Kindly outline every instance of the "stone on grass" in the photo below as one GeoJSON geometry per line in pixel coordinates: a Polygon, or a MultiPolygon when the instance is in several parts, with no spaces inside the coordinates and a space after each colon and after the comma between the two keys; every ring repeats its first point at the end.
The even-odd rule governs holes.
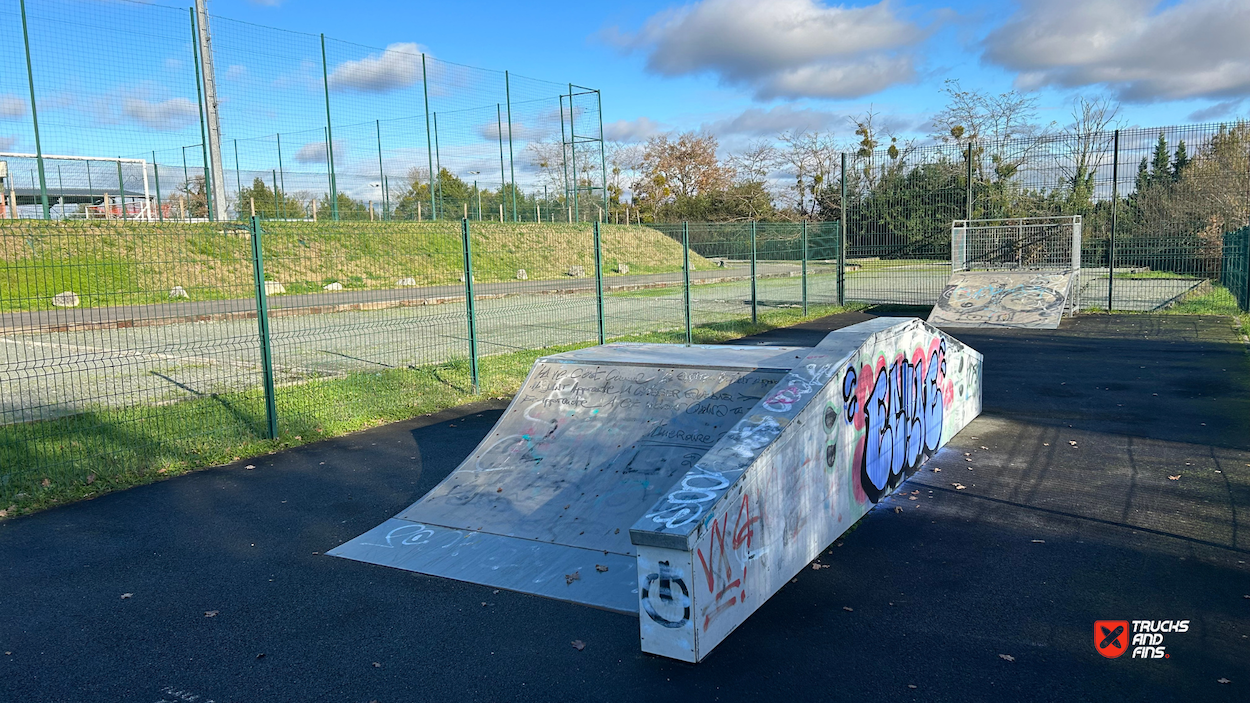
{"type": "Polygon", "coordinates": [[[186,290],[181,286],[174,286],[169,293],[169,298],[188,298],[190,297],[186,290]]]}
{"type": "Polygon", "coordinates": [[[52,304],[57,307],[75,307],[79,306],[80,302],[79,296],[75,293],[71,291],[66,291],[55,295],[52,299],[52,304]]]}
{"type": "Polygon", "coordinates": [[[265,281],[265,295],[273,295],[284,294],[286,291],[283,285],[277,281],[265,281]]]}
{"type": "Polygon", "coordinates": [[[418,285],[413,277],[406,277],[397,280],[396,283],[397,286],[406,287],[410,287],[418,285]]]}
{"type": "Polygon", "coordinates": [[[336,281],[329,284],[323,286],[323,290],[328,291],[336,291],[343,290],[342,284],[336,281]]]}
{"type": "Polygon", "coordinates": [[[629,265],[624,263],[618,263],[617,270],[618,274],[628,274],[630,270],[629,265]]]}
{"type": "Polygon", "coordinates": [[[573,277],[585,277],[585,270],[584,266],[577,265],[573,265],[568,268],[566,275],[573,277]]]}
{"type": "Polygon", "coordinates": [[[518,269],[516,275],[516,280],[527,280],[528,276],[525,269],[518,269]]]}

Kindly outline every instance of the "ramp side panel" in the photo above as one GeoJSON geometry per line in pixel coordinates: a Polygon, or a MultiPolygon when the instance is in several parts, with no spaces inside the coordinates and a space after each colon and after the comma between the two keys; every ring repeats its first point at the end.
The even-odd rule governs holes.
{"type": "MultiPolygon", "coordinates": [[[[981,355],[941,332],[918,322],[896,325],[892,332],[872,335],[864,347],[843,358],[836,373],[702,518],[691,552],[692,575],[690,624],[695,630],[695,660],[701,660],[756,609],[874,505],[895,490],[900,483],[980,412],[981,355]]],[[[688,640],[673,629],[656,622],[642,605],[640,621],[644,650],[665,655],[688,640]]],[[[654,546],[639,545],[640,583],[659,571],[642,573],[641,564],[657,564],[654,546]]]]}
{"type": "Polygon", "coordinates": [[[940,327],[1009,327],[1043,329],[1057,329],[1068,301],[1073,279],[1076,274],[1074,270],[1045,272],[1041,271],[1023,272],[968,271],[954,273],[941,294],[928,319],[929,324],[940,327]]]}
{"type": "Polygon", "coordinates": [[[589,605],[623,613],[637,614],[636,558],[627,556],[469,531],[455,530],[393,518],[366,533],[330,551],[329,555],[435,576],[589,605]]]}

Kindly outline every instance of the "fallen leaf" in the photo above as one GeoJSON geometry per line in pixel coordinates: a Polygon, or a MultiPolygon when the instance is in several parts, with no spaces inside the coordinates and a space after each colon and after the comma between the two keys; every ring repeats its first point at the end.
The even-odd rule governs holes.
{"type": "Polygon", "coordinates": [[[916,496],[909,496],[909,500],[916,501],[914,500],[918,500],[918,497],[916,496]]]}
{"type": "Polygon", "coordinates": [[[1048,443],[1043,443],[1044,446],[1050,446],[1050,444],[1048,443]]]}
{"type": "Polygon", "coordinates": [[[942,469],[940,468],[935,467],[934,469],[933,467],[933,472],[941,472],[942,469]]]}
{"type": "Polygon", "coordinates": [[[847,612],[853,612],[853,608],[852,608],[848,606],[843,606],[843,610],[847,612]]]}
{"type": "Polygon", "coordinates": [[[492,591],[493,594],[497,594],[500,593],[500,590],[498,589],[496,589],[492,591]]]}
{"type": "Polygon", "coordinates": [[[986,446],[981,446],[980,448],[983,450],[988,450],[988,447],[986,446]]]}
{"type": "Polygon", "coordinates": [[[586,644],[579,639],[578,640],[574,640],[570,643],[576,650],[580,651],[584,650],[586,644]]]}
{"type": "Polygon", "coordinates": [[[215,610],[210,610],[212,611],[205,611],[204,616],[207,618],[211,618],[217,616],[217,615],[219,611],[215,610]]]}
{"type": "Polygon", "coordinates": [[[911,493],[914,495],[917,495],[921,492],[918,490],[913,490],[911,493]]]}
{"type": "Polygon", "coordinates": [[[906,686],[910,689],[917,689],[917,686],[913,684],[909,684],[906,686]]]}
{"type": "Polygon", "coordinates": [[[580,580],[580,571],[576,571],[571,574],[566,574],[565,577],[566,581],[566,585],[570,585],[575,581],[580,580]]]}
{"type": "Polygon", "coordinates": [[[894,510],[896,513],[900,513],[904,511],[902,509],[900,506],[896,506],[895,505],[894,510]]]}
{"type": "Polygon", "coordinates": [[[40,484],[44,487],[48,487],[52,484],[51,483],[50,479],[46,478],[44,478],[40,484]]]}
{"type": "Polygon", "coordinates": [[[96,475],[93,473],[87,476],[85,483],[88,485],[90,485],[94,483],[96,479],[96,475]]]}
{"type": "Polygon", "coordinates": [[[7,516],[9,511],[0,509],[0,518],[8,517],[7,516]]]}
{"type": "Polygon", "coordinates": [[[500,488],[497,488],[497,493],[502,493],[502,487],[498,487],[500,488]]]}
{"type": "Polygon", "coordinates": [[[1031,541],[1033,543],[1045,544],[1045,540],[1038,539],[1035,539],[1031,541]]]}
{"type": "Polygon", "coordinates": [[[1077,442],[1075,441],[1071,441],[1070,439],[1069,444],[1072,446],[1076,446],[1077,444],[1077,442]]]}
{"type": "Polygon", "coordinates": [[[811,568],[813,569],[811,570],[820,570],[821,566],[818,564],[812,564],[811,568]]]}
{"type": "Polygon", "coordinates": [[[128,592],[127,593],[123,593],[120,597],[122,599],[128,599],[132,598],[133,594],[128,592]]]}
{"type": "Polygon", "coordinates": [[[1229,679],[1225,678],[1219,678],[1221,679],[1217,679],[1217,683],[1224,684],[1228,684],[1232,682],[1229,679]]]}
{"type": "Polygon", "coordinates": [[[956,490],[965,490],[966,488],[967,487],[961,484],[956,484],[955,486],[956,490]]]}
{"type": "Polygon", "coordinates": [[[265,658],[266,654],[264,653],[260,653],[255,657],[257,660],[265,658]]]}
{"type": "Polygon", "coordinates": [[[971,462],[973,460],[970,458],[965,458],[966,463],[967,462],[971,462]]]}
{"type": "Polygon", "coordinates": [[[609,571],[609,567],[606,565],[595,564],[595,568],[597,572],[603,573],[609,571]]]}
{"type": "Polygon", "coordinates": [[[1168,478],[1170,480],[1179,480],[1181,477],[1181,475],[1169,475],[1168,478]]]}
{"type": "Polygon", "coordinates": [[[998,654],[999,658],[1011,662],[1016,660],[1012,655],[1002,654],[998,654]]]}
{"type": "Polygon", "coordinates": [[[373,662],[372,665],[375,668],[381,668],[381,664],[378,662],[373,662]]]}
{"type": "Polygon", "coordinates": [[[256,468],[255,465],[250,464],[243,467],[247,470],[252,470],[256,468]]]}

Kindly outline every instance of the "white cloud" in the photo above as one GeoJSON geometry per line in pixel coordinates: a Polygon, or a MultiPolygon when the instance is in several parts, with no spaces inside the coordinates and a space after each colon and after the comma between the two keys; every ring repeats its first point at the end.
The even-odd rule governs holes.
{"type": "Polygon", "coordinates": [[[6,118],[11,119],[20,118],[29,114],[26,100],[20,96],[8,94],[0,94],[0,118],[6,118]]]}
{"type": "Polygon", "coordinates": [[[358,60],[346,61],[335,67],[328,77],[329,88],[336,91],[386,92],[410,86],[420,82],[422,75],[421,55],[423,48],[414,43],[397,43],[389,45],[381,54],[375,54],[358,60]]]}
{"type": "Polygon", "coordinates": [[[780,105],[769,109],[750,108],[733,117],[725,117],[702,125],[702,130],[719,135],[773,136],[789,130],[812,131],[826,131],[835,126],[846,126],[846,114],[808,108],[795,108],[789,105],[780,105]]]}
{"type": "Polygon", "coordinates": [[[1201,122],[1215,120],[1227,117],[1236,112],[1238,108],[1242,105],[1244,99],[1239,98],[1230,100],[1218,102],[1208,107],[1195,111],[1189,115],[1189,120],[1196,122],[1201,122]]]}
{"type": "Polygon", "coordinates": [[[603,125],[603,135],[606,140],[630,143],[642,142],[651,137],[668,131],[665,125],[656,122],[645,116],[631,120],[620,120],[603,125]]]}
{"type": "Polygon", "coordinates": [[[610,38],[627,48],[647,52],[647,69],[668,76],[708,73],[718,76],[723,84],[749,87],[758,99],[812,97],[819,98],[852,98],[875,93],[896,84],[915,81],[917,59],[911,49],[928,36],[928,30],[901,16],[889,0],[864,7],[826,6],[819,0],[702,0],[694,4],[656,14],[635,34],[610,33],[610,38]]]}
{"type": "Polygon", "coordinates": [[[178,97],[159,102],[154,102],[136,97],[128,97],[122,101],[122,111],[128,117],[153,130],[171,131],[176,130],[198,121],[200,112],[197,103],[186,98],[178,97]]]}
{"type": "MultiPolygon", "coordinates": [[[[558,125],[553,128],[549,124],[547,128],[535,126],[530,126],[524,122],[514,119],[511,126],[511,135],[515,142],[523,142],[540,140],[548,138],[558,138],[558,125]]],[[[479,124],[476,130],[479,137],[484,140],[495,142],[499,140],[501,132],[505,142],[509,137],[509,126],[507,122],[500,124],[497,120],[479,124]]]]}
{"type": "Polygon", "coordinates": [[[1007,23],[991,32],[984,41],[984,61],[1018,72],[1016,82],[1019,88],[1105,86],[1126,102],[1206,98],[1218,99],[1250,95],[1250,4],[1243,0],[1021,0],[1021,8],[1007,23]]]}
{"type": "MultiPolygon", "coordinates": [[[[323,164],[327,162],[326,145],[324,141],[305,143],[298,149],[294,157],[296,161],[302,164],[323,164]]],[[[333,146],[334,158],[337,166],[343,165],[346,148],[344,142],[335,139],[333,146]]]]}

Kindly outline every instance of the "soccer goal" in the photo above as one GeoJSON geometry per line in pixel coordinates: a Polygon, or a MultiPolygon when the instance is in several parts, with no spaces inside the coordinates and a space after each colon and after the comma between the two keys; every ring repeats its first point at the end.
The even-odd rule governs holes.
{"type": "Polygon", "coordinates": [[[952,274],[964,271],[1026,272],[1030,271],[1071,272],[1073,278],[1067,305],[1072,312],[1079,309],[1082,219],[1080,215],[1021,218],[954,220],[952,228],[951,251],[952,274]]]}
{"type": "Polygon", "coordinates": [[[42,186],[37,175],[39,158],[36,154],[0,152],[0,162],[5,164],[6,177],[0,187],[4,189],[7,199],[4,216],[10,218],[39,217],[45,192],[52,216],[58,219],[86,218],[93,219],[130,219],[150,221],[155,219],[148,162],[144,159],[65,155],[43,155],[44,177],[42,186]]]}

